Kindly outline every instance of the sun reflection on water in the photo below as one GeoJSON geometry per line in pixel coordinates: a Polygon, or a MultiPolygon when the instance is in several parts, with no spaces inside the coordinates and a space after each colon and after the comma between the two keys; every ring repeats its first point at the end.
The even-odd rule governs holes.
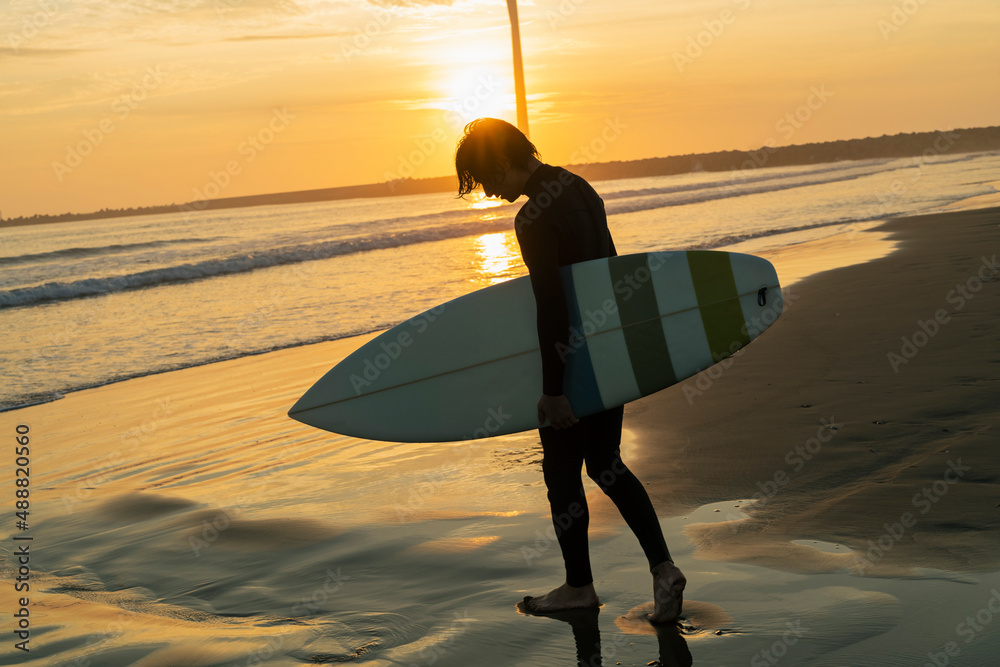
{"type": "Polygon", "coordinates": [[[497,284],[510,279],[521,273],[520,255],[513,232],[496,232],[482,235],[474,239],[474,266],[476,273],[475,281],[487,285],[497,284]]]}
{"type": "Polygon", "coordinates": [[[487,198],[483,192],[475,192],[470,197],[470,208],[478,210],[492,208],[499,206],[503,203],[503,200],[497,197],[495,198],[487,198]]]}

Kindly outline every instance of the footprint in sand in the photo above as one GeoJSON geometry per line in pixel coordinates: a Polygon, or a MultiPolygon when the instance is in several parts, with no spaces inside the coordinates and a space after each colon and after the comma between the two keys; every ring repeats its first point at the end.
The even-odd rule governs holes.
{"type": "Polygon", "coordinates": [[[693,658],[686,642],[724,634],[738,633],[733,627],[733,618],[719,606],[709,603],[689,600],[685,600],[682,614],[676,624],[655,625],[650,623],[647,617],[655,609],[652,601],[636,606],[615,620],[616,627],[625,634],[657,636],[659,651],[659,664],[665,667],[690,667],[693,663],[693,658]]]}
{"type": "Polygon", "coordinates": [[[635,607],[616,619],[616,626],[624,633],[638,635],[660,635],[666,630],[676,630],[688,640],[695,640],[711,636],[740,633],[733,627],[734,619],[719,606],[710,603],[691,600],[685,600],[680,618],[676,625],[655,625],[650,623],[646,617],[653,612],[654,602],[644,603],[635,607]]]}

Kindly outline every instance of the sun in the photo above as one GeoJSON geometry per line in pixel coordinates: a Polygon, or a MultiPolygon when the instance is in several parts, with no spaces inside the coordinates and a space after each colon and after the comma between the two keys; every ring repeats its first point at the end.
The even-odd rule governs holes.
{"type": "Polygon", "coordinates": [[[456,124],[463,126],[474,119],[482,117],[493,117],[508,120],[516,116],[516,104],[510,75],[503,76],[496,68],[486,65],[479,65],[458,70],[442,83],[444,100],[448,115],[456,124]]]}

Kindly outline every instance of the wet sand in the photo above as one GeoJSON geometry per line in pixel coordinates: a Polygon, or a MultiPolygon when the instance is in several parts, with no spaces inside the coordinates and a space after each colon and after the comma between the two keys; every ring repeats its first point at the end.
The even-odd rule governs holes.
{"type": "MultiPolygon", "coordinates": [[[[596,585],[605,605],[596,613],[545,619],[518,614],[514,603],[558,584],[563,570],[547,513],[537,438],[533,432],[469,443],[415,445],[369,442],[313,430],[285,417],[286,410],[310,383],[365,339],[348,339],[157,375],[70,394],[60,401],[0,414],[0,427],[13,438],[18,423],[31,429],[31,481],[31,535],[30,654],[17,651],[12,633],[0,653],[0,664],[179,665],[543,665],[604,664],[793,665],[989,664],[1000,648],[997,414],[1000,403],[1000,280],[992,262],[1000,240],[1000,209],[990,209],[912,218],[772,253],[790,304],[779,322],[735,359],[627,407],[624,457],[643,479],[660,514],[671,551],[690,581],[681,629],[656,631],[641,619],[651,599],[650,578],[638,545],[608,501],[587,481],[596,585]],[[853,261],[863,262],[795,281],[801,274],[853,261]]],[[[3,539],[5,581],[13,582],[12,538],[3,539]]],[[[17,611],[12,589],[5,586],[4,612],[17,611]]]]}

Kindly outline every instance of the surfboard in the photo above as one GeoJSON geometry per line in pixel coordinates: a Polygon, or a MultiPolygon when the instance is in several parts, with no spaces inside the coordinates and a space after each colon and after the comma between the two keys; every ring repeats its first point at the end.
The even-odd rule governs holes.
{"type": "MultiPolygon", "coordinates": [[[[287,414],[300,422],[332,432],[368,439],[401,442],[463,441],[538,428],[536,405],[542,391],[541,357],[537,337],[535,300],[527,275],[468,294],[417,315],[374,338],[333,367],[296,402],[287,414]]],[[[684,380],[742,349],[778,319],[784,303],[774,266],[758,256],[717,251],[666,251],[626,255],[579,263],[560,268],[572,325],[569,343],[561,352],[566,359],[565,392],[579,418],[634,400],[684,380]]]]}

